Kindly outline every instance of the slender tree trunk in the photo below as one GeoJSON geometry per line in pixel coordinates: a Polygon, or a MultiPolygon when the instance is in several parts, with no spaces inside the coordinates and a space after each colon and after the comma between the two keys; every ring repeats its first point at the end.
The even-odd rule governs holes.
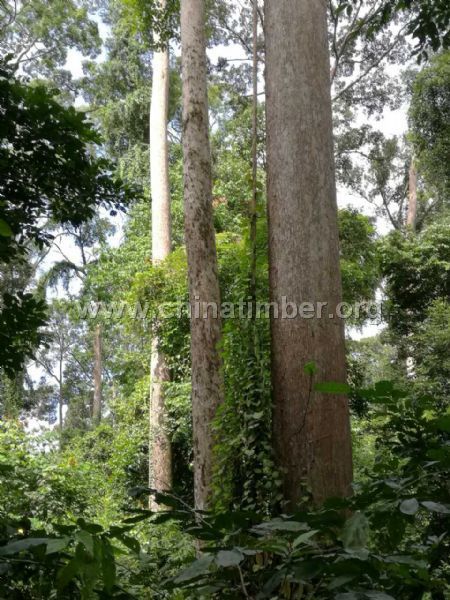
{"type": "Polygon", "coordinates": [[[59,430],[61,435],[63,428],[63,354],[61,351],[59,359],[59,367],[58,390],[58,400],[59,422],[59,430]]]}
{"type": "Polygon", "coordinates": [[[94,424],[97,425],[101,422],[102,410],[102,329],[100,324],[97,324],[94,331],[94,342],[93,346],[94,354],[94,366],[93,370],[94,390],[92,413],[92,419],[94,424]]]}
{"type": "MultiPolygon", "coordinates": [[[[152,261],[155,265],[162,261],[171,253],[170,195],[167,128],[169,96],[169,47],[155,49],[153,56],[153,74],[150,116],[150,166],[152,209],[152,261]]],[[[150,432],[149,483],[152,488],[162,491],[172,489],[172,465],[171,444],[165,428],[166,413],[165,402],[165,386],[170,379],[170,375],[166,359],[160,349],[160,343],[155,329],[153,334],[151,354],[151,381],[149,418],[150,432]]],[[[160,0],[159,4],[163,9],[166,1],[160,0]]],[[[156,35],[153,42],[157,45],[159,41],[156,35]]],[[[155,510],[156,506],[151,498],[150,503],[155,510]]]]}
{"type": "Polygon", "coordinates": [[[407,219],[407,227],[413,231],[415,231],[416,227],[417,213],[417,172],[415,164],[414,157],[411,162],[409,173],[409,197],[407,219]]]}
{"type": "Polygon", "coordinates": [[[252,29],[253,47],[252,77],[253,81],[252,104],[252,198],[250,210],[250,241],[251,253],[250,276],[250,295],[253,306],[251,311],[254,317],[256,310],[256,279],[257,257],[257,145],[258,123],[258,19],[258,11],[257,0],[253,0],[253,25],[252,29]]]}
{"type": "MultiPolygon", "coordinates": [[[[270,289],[271,301],[282,307],[282,298],[297,304],[326,302],[322,317],[305,318],[272,318],[272,374],[274,401],[273,430],[275,451],[284,473],[284,497],[291,506],[298,502],[308,485],[316,502],[322,502],[326,497],[348,495],[352,478],[352,466],[348,403],[345,397],[313,392],[314,382],[344,382],[346,378],[343,320],[336,317],[336,307],[342,300],[339,253],[330,89],[330,69],[327,40],[326,3],[321,0],[265,0],[266,57],[266,86],[270,289]],[[303,368],[310,360],[316,364],[317,372],[312,376],[303,368]]],[[[304,304],[302,314],[310,317],[311,312],[304,304]]]]}
{"type": "Polygon", "coordinates": [[[211,487],[213,443],[212,423],[219,405],[223,399],[223,383],[218,345],[221,338],[220,297],[212,206],[212,189],[207,96],[207,79],[204,22],[204,0],[181,0],[181,25],[183,92],[183,133],[185,234],[187,250],[191,319],[192,400],[194,457],[194,483],[196,508],[202,509],[206,508],[211,487]]]}

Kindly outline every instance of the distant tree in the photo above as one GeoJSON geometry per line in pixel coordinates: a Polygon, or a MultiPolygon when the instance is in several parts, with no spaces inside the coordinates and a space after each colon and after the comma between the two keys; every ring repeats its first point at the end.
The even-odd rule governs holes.
{"type": "MultiPolygon", "coordinates": [[[[151,101],[150,108],[150,183],[151,189],[152,263],[156,265],[167,258],[171,251],[171,219],[169,165],[168,123],[169,113],[169,81],[170,75],[168,42],[164,43],[158,33],[154,31],[153,38],[154,49],[152,65],[153,69],[151,101]]],[[[166,387],[171,378],[166,358],[161,350],[157,331],[158,323],[153,332],[150,373],[151,383],[149,421],[150,425],[149,468],[149,483],[152,488],[160,491],[172,489],[172,459],[171,444],[167,430],[166,387]]],[[[159,0],[157,6],[163,12],[166,6],[165,0],[159,0]]]]}
{"type": "Polygon", "coordinates": [[[56,384],[58,426],[61,432],[64,426],[63,415],[63,409],[65,404],[64,391],[64,375],[65,363],[68,358],[71,346],[73,343],[70,333],[71,328],[67,304],[63,301],[54,301],[49,308],[49,319],[47,325],[48,329],[45,333],[47,340],[47,346],[39,352],[36,353],[35,362],[43,369],[45,376],[51,380],[51,383],[56,384]]]}
{"type": "Polygon", "coordinates": [[[72,75],[65,67],[69,50],[73,49],[81,52],[84,56],[93,58],[100,52],[101,40],[98,29],[98,24],[89,13],[95,7],[95,3],[84,0],[29,0],[25,1],[15,0],[1,0],[0,5],[0,56],[4,57],[10,66],[22,71],[29,75],[43,79],[66,91],[75,91],[72,75]]]}
{"type": "Polygon", "coordinates": [[[406,339],[426,317],[433,301],[450,299],[450,228],[449,217],[438,219],[415,236],[411,235],[405,236],[398,232],[394,232],[385,238],[380,248],[382,274],[385,279],[385,289],[387,297],[387,307],[388,323],[393,331],[406,339]]]}
{"type": "Polygon", "coordinates": [[[450,51],[435,56],[430,64],[419,73],[413,82],[411,103],[409,112],[410,130],[410,135],[416,158],[418,172],[424,181],[426,192],[426,204],[425,209],[429,214],[450,207],[450,78],[450,51]]]}
{"type": "Polygon", "coordinates": [[[416,328],[411,340],[411,354],[414,360],[414,378],[415,388],[422,394],[427,394],[433,398],[440,408],[446,410],[448,406],[448,400],[450,396],[450,301],[441,298],[431,303],[427,309],[425,318],[416,328]]]}
{"type": "MultiPolygon", "coordinates": [[[[63,226],[59,235],[67,241],[72,241],[78,253],[78,261],[75,256],[67,257],[59,241],[53,240],[53,247],[61,256],[61,260],[55,262],[41,280],[40,284],[41,288],[50,287],[56,288],[61,282],[67,295],[71,296],[70,287],[74,279],[82,287],[78,295],[82,298],[95,296],[95,287],[89,280],[89,270],[97,260],[101,250],[105,248],[108,238],[116,229],[107,219],[96,217],[90,221],[75,227],[68,225],[63,226]]],[[[102,358],[102,346],[103,328],[100,322],[91,323],[86,332],[93,350],[91,372],[93,395],[91,406],[90,415],[94,424],[98,425],[101,420],[103,399],[102,388],[103,379],[102,358]]]]}

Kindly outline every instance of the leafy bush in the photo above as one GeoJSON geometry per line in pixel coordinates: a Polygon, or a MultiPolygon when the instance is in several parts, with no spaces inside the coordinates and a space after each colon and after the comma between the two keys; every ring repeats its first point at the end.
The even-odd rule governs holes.
{"type": "MultiPolygon", "coordinates": [[[[450,522],[450,494],[448,485],[450,465],[450,413],[437,413],[433,399],[413,400],[389,382],[381,382],[372,388],[358,392],[366,398],[379,423],[376,447],[379,452],[363,484],[356,484],[353,498],[331,499],[320,508],[309,506],[307,499],[294,514],[278,514],[268,518],[264,512],[239,511],[216,513],[199,513],[171,494],[157,494],[157,500],[168,509],[156,514],[143,507],[130,509],[122,524],[103,528],[79,518],[68,524],[53,525],[51,529],[33,528],[32,522],[2,517],[0,551],[0,590],[5,598],[49,598],[57,594],[62,598],[250,598],[254,599],[299,598],[349,600],[377,600],[444,599],[449,591],[449,543],[446,537],[450,522]],[[189,544],[179,531],[177,523],[202,552],[175,575],[176,565],[192,556],[194,543],[189,544]]],[[[132,495],[141,502],[153,491],[140,486],[132,490],[132,495]]]]}

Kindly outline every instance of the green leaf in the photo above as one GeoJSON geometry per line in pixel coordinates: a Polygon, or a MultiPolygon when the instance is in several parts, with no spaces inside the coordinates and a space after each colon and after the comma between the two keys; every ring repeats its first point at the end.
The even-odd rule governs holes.
{"type": "Polygon", "coordinates": [[[334,394],[348,394],[351,390],[350,386],[344,383],[332,382],[325,382],[321,383],[316,383],[314,387],[315,391],[334,394]]]}
{"type": "Polygon", "coordinates": [[[304,372],[309,375],[312,376],[317,372],[317,366],[315,362],[313,361],[309,362],[304,365],[304,372]]]}
{"type": "Polygon", "coordinates": [[[419,509],[419,503],[415,498],[411,498],[411,499],[404,500],[400,505],[400,511],[405,514],[410,515],[414,515],[419,509]]]}
{"type": "Polygon", "coordinates": [[[103,539],[101,548],[103,581],[104,586],[106,593],[111,593],[114,587],[116,579],[116,570],[114,554],[113,549],[108,539],[103,539]]]}
{"type": "Polygon", "coordinates": [[[94,555],[94,539],[92,535],[88,532],[86,531],[80,531],[76,533],[76,537],[84,546],[89,554],[93,557],[94,555]]]}
{"type": "Polygon", "coordinates": [[[179,574],[174,580],[175,583],[181,583],[185,582],[190,581],[208,573],[211,565],[214,559],[214,557],[210,555],[206,555],[201,557],[195,561],[179,574]]]}
{"type": "Polygon", "coordinates": [[[369,523],[367,518],[362,512],[356,512],[351,518],[347,520],[342,531],[340,539],[343,543],[344,549],[350,552],[362,550],[366,548],[369,529],[369,523]]]}
{"type": "Polygon", "coordinates": [[[134,487],[129,489],[128,492],[129,495],[134,498],[138,498],[142,496],[147,495],[147,496],[152,494],[152,490],[150,488],[143,486],[136,486],[134,487]]]}
{"type": "Polygon", "coordinates": [[[75,556],[63,567],[59,570],[57,577],[57,589],[60,591],[64,590],[71,581],[78,575],[82,568],[82,564],[75,556]]]}
{"type": "Polygon", "coordinates": [[[138,540],[121,532],[115,534],[114,537],[119,540],[127,547],[134,552],[134,553],[139,554],[140,550],[140,544],[138,540]]]}
{"type": "Polygon", "coordinates": [[[13,236],[13,232],[10,226],[2,219],[0,219],[0,236],[5,237],[11,237],[13,236]]]}
{"type": "Polygon", "coordinates": [[[372,600],[396,600],[393,597],[383,592],[375,591],[370,591],[368,592],[364,592],[364,597],[369,599],[372,600]]]}
{"type": "Polygon", "coordinates": [[[293,545],[294,548],[298,547],[299,545],[308,543],[311,538],[316,534],[318,533],[318,530],[312,530],[307,532],[306,532],[297,537],[294,542],[293,545]]]}
{"type": "Polygon", "coordinates": [[[441,417],[440,417],[432,422],[432,425],[438,430],[450,433],[450,415],[445,415],[441,417]]]}
{"type": "Polygon", "coordinates": [[[421,504],[429,511],[441,514],[450,514],[450,509],[445,505],[431,501],[425,501],[421,503],[421,504]]]}
{"type": "Polygon", "coordinates": [[[5,546],[0,547],[0,556],[9,556],[17,554],[23,551],[29,550],[38,546],[46,545],[51,540],[48,538],[29,538],[21,540],[9,543],[5,546]]]}
{"type": "Polygon", "coordinates": [[[103,532],[103,527],[99,525],[94,523],[90,523],[86,522],[83,518],[79,518],[77,521],[78,526],[83,530],[88,532],[91,534],[97,534],[103,532]]]}
{"type": "Polygon", "coordinates": [[[71,538],[65,537],[66,538],[61,538],[48,540],[46,550],[46,555],[57,553],[66,548],[69,544],[71,538]]]}
{"type": "Polygon", "coordinates": [[[332,580],[328,586],[328,589],[331,591],[348,583],[354,579],[355,579],[356,575],[343,575],[332,579],[332,580]]]}
{"type": "Polygon", "coordinates": [[[280,518],[276,518],[266,522],[264,522],[254,527],[253,530],[260,531],[290,531],[294,532],[303,531],[308,528],[306,524],[296,521],[287,521],[280,518]]]}
{"type": "Polygon", "coordinates": [[[148,519],[154,515],[153,511],[147,510],[144,510],[140,511],[135,511],[135,512],[139,513],[132,517],[129,517],[123,520],[123,523],[128,524],[135,524],[145,520],[148,519]]]}
{"type": "Polygon", "coordinates": [[[221,551],[217,554],[216,558],[216,562],[218,566],[223,567],[233,567],[237,566],[244,560],[244,556],[241,551],[237,549],[227,550],[221,551]]]}

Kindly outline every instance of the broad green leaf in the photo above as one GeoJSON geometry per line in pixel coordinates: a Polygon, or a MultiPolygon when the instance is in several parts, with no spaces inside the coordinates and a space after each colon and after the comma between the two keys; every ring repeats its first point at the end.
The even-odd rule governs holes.
{"type": "Polygon", "coordinates": [[[216,562],[218,566],[223,567],[233,567],[238,565],[244,560],[244,556],[241,551],[237,549],[220,551],[219,552],[216,557],[216,562]]]}
{"type": "Polygon", "coordinates": [[[422,560],[418,560],[418,559],[412,556],[406,555],[394,555],[383,558],[386,563],[387,562],[397,564],[404,564],[412,566],[418,569],[426,569],[427,565],[426,561],[422,560]]]}
{"type": "Polygon", "coordinates": [[[190,581],[208,573],[211,565],[214,559],[214,557],[210,555],[205,555],[196,560],[178,575],[175,579],[175,583],[181,583],[185,582],[190,581]]]}
{"type": "Polygon", "coordinates": [[[414,515],[419,509],[419,503],[415,498],[411,498],[411,499],[404,500],[400,505],[400,511],[405,514],[410,515],[414,515]]]}
{"type": "Polygon", "coordinates": [[[431,501],[425,501],[421,503],[426,509],[432,512],[443,514],[450,514],[450,508],[445,505],[431,501]]]}
{"type": "Polygon", "coordinates": [[[103,539],[101,547],[102,564],[103,582],[106,593],[111,593],[113,589],[116,579],[116,568],[114,554],[113,549],[108,539],[103,539]]]}
{"type": "Polygon", "coordinates": [[[346,551],[350,551],[361,550],[365,549],[367,541],[369,529],[369,523],[367,517],[361,512],[356,512],[352,517],[347,520],[342,531],[340,538],[346,551]]]}
{"type": "Polygon", "coordinates": [[[121,532],[115,534],[114,537],[119,540],[127,547],[134,552],[134,553],[139,554],[140,550],[140,544],[138,540],[121,532]]]}
{"type": "Polygon", "coordinates": [[[448,433],[450,432],[450,415],[447,414],[440,417],[432,422],[433,426],[437,429],[441,431],[444,431],[448,433]]]}
{"type": "Polygon", "coordinates": [[[61,591],[66,588],[69,583],[79,574],[83,566],[81,562],[75,557],[74,557],[63,567],[59,570],[57,577],[57,590],[61,591]]]}
{"type": "Polygon", "coordinates": [[[299,545],[308,543],[311,538],[318,533],[318,530],[313,530],[306,532],[297,537],[294,542],[293,545],[294,548],[298,547],[299,545]]]}
{"type": "Polygon", "coordinates": [[[13,232],[8,224],[2,219],[0,219],[0,236],[5,237],[11,237],[13,236],[13,232]]]}
{"type": "Polygon", "coordinates": [[[9,543],[5,546],[0,547],[0,556],[11,556],[19,553],[23,551],[26,551],[38,546],[46,545],[52,539],[46,538],[28,538],[24,539],[9,543]]]}
{"type": "Polygon", "coordinates": [[[293,531],[291,532],[303,531],[308,528],[306,524],[296,521],[287,521],[280,518],[276,518],[269,521],[261,523],[253,528],[254,530],[273,531],[293,531]]]}
{"type": "Polygon", "coordinates": [[[84,546],[88,552],[93,558],[94,555],[94,539],[92,535],[88,532],[86,531],[80,531],[76,533],[76,537],[84,546]]]}
{"type": "Polygon", "coordinates": [[[348,394],[351,390],[350,386],[344,383],[332,382],[325,382],[321,383],[316,383],[314,387],[315,391],[333,394],[348,394]]]}
{"type": "Polygon", "coordinates": [[[123,523],[128,524],[135,524],[143,521],[152,517],[154,513],[152,511],[148,510],[145,510],[141,511],[135,511],[135,512],[139,513],[132,517],[129,517],[123,520],[123,523]]]}
{"type": "Polygon", "coordinates": [[[83,530],[88,532],[91,534],[97,534],[103,532],[103,527],[99,525],[94,523],[90,523],[86,522],[83,518],[79,518],[77,521],[78,526],[83,530]]]}
{"type": "Polygon", "coordinates": [[[66,549],[69,544],[71,538],[65,537],[66,538],[61,538],[48,540],[46,550],[47,555],[60,552],[60,551],[66,549]]]}
{"type": "Polygon", "coordinates": [[[332,579],[332,580],[328,586],[328,588],[330,591],[338,588],[348,583],[354,579],[355,579],[356,575],[343,575],[332,579]]]}

